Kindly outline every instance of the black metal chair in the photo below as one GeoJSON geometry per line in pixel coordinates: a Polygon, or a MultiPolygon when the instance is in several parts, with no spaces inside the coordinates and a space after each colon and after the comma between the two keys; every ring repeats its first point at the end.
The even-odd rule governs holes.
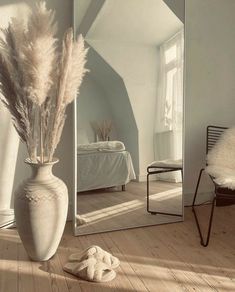
{"type": "Polygon", "coordinates": [[[164,215],[177,216],[182,217],[182,214],[169,213],[165,212],[161,212],[155,211],[150,209],[150,194],[149,178],[151,175],[163,173],[178,171],[181,171],[182,178],[183,180],[183,171],[182,160],[164,160],[162,161],[156,161],[150,164],[147,168],[147,212],[148,212],[153,215],[160,214],[164,215]]]}
{"type": "MultiPolygon", "coordinates": [[[[199,173],[199,175],[197,183],[193,200],[192,209],[195,219],[201,242],[201,245],[205,247],[208,246],[210,238],[214,211],[215,204],[217,206],[225,206],[235,204],[235,191],[228,188],[222,187],[215,182],[213,177],[212,176],[208,174],[214,184],[215,189],[214,191],[214,195],[211,206],[211,210],[209,219],[209,223],[207,233],[206,240],[203,239],[202,231],[199,222],[197,214],[195,209],[196,203],[196,199],[198,194],[198,190],[201,179],[202,174],[205,169],[206,168],[202,168],[199,173]]],[[[226,127],[214,126],[213,127],[212,125],[207,127],[206,146],[206,155],[211,150],[220,138],[223,133],[227,129],[226,127]]]]}

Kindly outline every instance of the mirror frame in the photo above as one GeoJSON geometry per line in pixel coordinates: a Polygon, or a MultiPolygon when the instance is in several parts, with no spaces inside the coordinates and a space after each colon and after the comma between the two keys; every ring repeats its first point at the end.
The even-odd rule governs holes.
{"type": "MultiPolygon", "coordinates": [[[[73,146],[74,144],[73,152],[73,159],[74,157],[73,165],[74,169],[73,182],[73,189],[72,210],[73,210],[72,215],[72,220],[73,230],[74,236],[78,236],[94,234],[124,230],[142,227],[146,227],[155,226],[174,223],[179,223],[184,221],[185,212],[184,211],[185,203],[184,205],[184,178],[182,183],[182,216],[178,217],[180,219],[173,222],[169,222],[150,225],[141,225],[129,227],[125,227],[117,229],[113,229],[105,230],[89,233],[79,234],[77,230],[78,226],[76,217],[77,213],[77,96],[73,102],[73,146]]],[[[184,64],[183,68],[184,72],[183,77],[183,119],[182,123],[183,131],[182,136],[183,144],[182,142],[183,164],[183,179],[184,177],[185,163],[185,153],[184,149],[185,143],[185,103],[186,81],[186,27],[185,23],[186,15],[186,10],[185,8],[186,0],[182,0],[184,1],[184,30],[183,28],[184,34],[184,64]]],[[[80,0],[73,0],[72,13],[72,20],[73,27],[74,37],[75,39],[77,35],[76,26],[76,17],[75,12],[77,9],[77,5],[80,0]]]]}

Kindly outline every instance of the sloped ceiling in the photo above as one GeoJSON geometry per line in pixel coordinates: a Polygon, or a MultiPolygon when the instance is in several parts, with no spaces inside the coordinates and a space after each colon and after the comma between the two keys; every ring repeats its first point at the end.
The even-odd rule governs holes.
{"type": "Polygon", "coordinates": [[[126,42],[139,43],[147,45],[159,45],[183,27],[183,24],[168,7],[163,0],[150,0],[146,1],[140,0],[106,0],[103,4],[97,16],[91,26],[86,36],[86,39],[99,40],[112,40],[112,42],[126,42]]]}
{"type": "Polygon", "coordinates": [[[168,6],[175,14],[184,24],[185,21],[185,0],[163,0],[168,6]]]}

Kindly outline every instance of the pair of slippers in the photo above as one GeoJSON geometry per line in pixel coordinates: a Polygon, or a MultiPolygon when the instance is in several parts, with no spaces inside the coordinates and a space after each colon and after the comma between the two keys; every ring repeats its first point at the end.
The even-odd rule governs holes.
{"type": "Polygon", "coordinates": [[[85,280],[93,282],[107,282],[113,280],[116,276],[116,272],[113,270],[120,265],[119,259],[115,257],[98,246],[91,246],[81,253],[76,253],[69,256],[68,262],[63,268],[65,271],[78,277],[85,280]]]}

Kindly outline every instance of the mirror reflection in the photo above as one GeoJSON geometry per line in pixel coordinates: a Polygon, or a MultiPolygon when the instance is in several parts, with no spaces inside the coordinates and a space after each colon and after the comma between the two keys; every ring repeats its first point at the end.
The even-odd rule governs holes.
{"type": "Polygon", "coordinates": [[[78,0],[75,6],[75,26],[77,34],[82,33],[89,48],[87,67],[91,70],[84,79],[77,102],[77,199],[76,234],[86,234],[173,222],[182,221],[182,167],[183,73],[184,43],[183,24],[175,13],[173,8],[167,5],[168,1],[158,0],[126,0],[86,1],[78,0]]]}

